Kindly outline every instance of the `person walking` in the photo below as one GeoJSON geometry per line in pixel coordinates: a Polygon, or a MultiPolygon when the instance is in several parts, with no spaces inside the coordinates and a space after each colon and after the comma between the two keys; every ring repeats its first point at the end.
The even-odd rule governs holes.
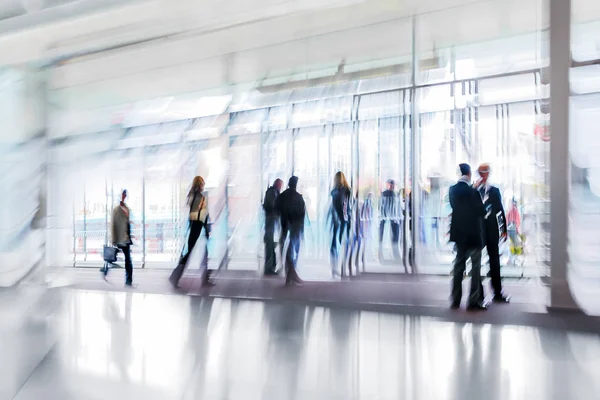
{"type": "Polygon", "coordinates": [[[510,297],[503,294],[500,268],[499,239],[506,240],[507,235],[506,218],[500,191],[497,187],[489,184],[490,169],[490,165],[485,163],[479,166],[477,170],[480,178],[474,186],[478,191],[480,195],[486,211],[484,218],[484,243],[489,257],[491,285],[494,293],[493,302],[498,303],[510,303],[510,297]]]}
{"type": "MultiPolygon", "coordinates": [[[[132,241],[130,215],[130,209],[125,201],[128,194],[127,190],[123,190],[121,194],[121,199],[119,204],[112,210],[111,225],[111,236],[113,245],[123,252],[125,263],[125,285],[131,287],[133,286],[133,267],[131,257],[131,249],[132,241]]],[[[108,268],[107,267],[105,271],[105,277],[108,272],[108,268]]]]}
{"type": "MultiPolygon", "coordinates": [[[[340,275],[338,271],[339,247],[343,248],[344,254],[341,270],[341,275],[344,274],[345,264],[348,258],[349,244],[351,209],[351,198],[352,196],[351,189],[344,174],[340,171],[335,174],[334,181],[334,187],[331,193],[331,217],[332,239],[330,248],[332,276],[335,277],[340,275]]],[[[352,270],[349,270],[350,275],[352,270]]]]}
{"type": "Polygon", "coordinates": [[[285,272],[286,276],[285,285],[288,286],[303,284],[296,271],[298,256],[300,248],[300,242],[302,238],[304,230],[304,223],[306,212],[306,207],[302,195],[297,192],[298,177],[292,176],[289,180],[287,189],[278,196],[276,202],[276,211],[280,217],[281,229],[280,246],[283,254],[285,240],[289,235],[289,242],[285,257],[285,272]]]}
{"type": "Polygon", "coordinates": [[[460,307],[462,295],[462,281],[465,273],[467,258],[471,259],[472,266],[470,292],[467,309],[473,311],[488,309],[482,302],[480,268],[481,270],[481,250],[484,244],[482,226],[485,211],[479,193],[471,185],[471,167],[467,164],[460,164],[459,169],[461,177],[456,184],[450,187],[449,198],[452,211],[450,234],[450,241],[455,243],[457,254],[454,264],[451,297],[451,308],[456,309],[460,307]]]}
{"type": "Polygon", "coordinates": [[[395,192],[395,181],[392,179],[388,179],[387,184],[387,189],[381,193],[380,208],[379,242],[379,248],[380,262],[383,258],[383,240],[386,222],[390,222],[392,248],[394,257],[396,260],[400,260],[399,244],[400,228],[399,219],[400,209],[398,197],[395,192]]]}
{"type": "Polygon", "coordinates": [[[283,181],[279,178],[274,181],[272,186],[268,188],[265,194],[263,205],[265,220],[264,242],[265,250],[265,254],[264,275],[277,275],[277,262],[274,236],[276,226],[278,222],[278,216],[276,210],[276,202],[283,185],[283,181]]]}
{"type": "MultiPolygon", "coordinates": [[[[181,257],[177,266],[172,273],[169,280],[174,287],[177,287],[186,267],[189,258],[204,228],[204,230],[207,241],[210,235],[208,221],[208,203],[206,195],[204,194],[205,182],[201,176],[196,176],[193,180],[192,184],[187,196],[186,203],[190,208],[188,220],[189,228],[187,242],[187,250],[181,257]]],[[[208,268],[208,252],[205,247],[201,265],[203,271],[201,280],[204,286],[208,286],[212,285],[210,278],[211,272],[208,268]]]]}

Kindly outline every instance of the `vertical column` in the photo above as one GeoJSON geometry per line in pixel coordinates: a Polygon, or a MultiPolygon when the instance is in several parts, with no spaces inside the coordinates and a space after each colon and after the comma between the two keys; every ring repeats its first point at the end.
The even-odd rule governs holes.
{"type": "MultiPolygon", "coordinates": [[[[405,268],[410,264],[412,274],[417,272],[419,248],[420,230],[420,211],[421,194],[419,178],[420,148],[420,138],[419,134],[420,126],[420,121],[417,100],[416,83],[417,72],[419,69],[417,53],[416,27],[417,23],[417,17],[413,15],[412,24],[412,93],[411,116],[411,129],[412,139],[410,152],[412,168],[410,168],[411,172],[411,203],[410,212],[412,215],[412,225],[411,240],[412,251],[409,251],[409,255],[408,260],[405,256],[405,268]]],[[[405,199],[405,221],[409,223],[408,219],[409,215],[408,198],[405,199]]],[[[405,183],[407,178],[405,174],[405,183]]]]}
{"type": "Polygon", "coordinates": [[[146,181],[145,177],[146,173],[146,162],[143,162],[144,166],[142,180],[142,268],[145,268],[146,256],[147,247],[146,244],[146,185],[146,181]]]}
{"type": "Polygon", "coordinates": [[[0,89],[0,120],[3,128],[0,134],[0,146],[2,153],[0,160],[0,174],[3,184],[3,194],[0,200],[0,287],[10,287],[25,279],[30,282],[44,283],[43,270],[46,260],[46,185],[47,165],[45,119],[44,113],[45,95],[44,75],[34,68],[21,67],[17,68],[1,68],[2,87],[0,89]]]}
{"type": "Polygon", "coordinates": [[[578,307],[573,299],[568,283],[567,274],[568,261],[569,191],[569,164],[570,160],[568,131],[569,127],[569,71],[571,63],[570,41],[571,19],[571,0],[550,0],[550,119],[551,135],[550,158],[551,178],[550,176],[551,194],[550,214],[551,220],[551,294],[550,307],[561,309],[574,309],[578,307]]]}

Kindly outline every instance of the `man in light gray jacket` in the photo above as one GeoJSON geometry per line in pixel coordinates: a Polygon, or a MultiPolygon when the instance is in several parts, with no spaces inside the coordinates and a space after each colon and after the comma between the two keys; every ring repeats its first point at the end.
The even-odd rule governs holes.
{"type": "Polygon", "coordinates": [[[132,286],[132,278],[133,268],[131,258],[131,248],[132,243],[130,217],[130,210],[125,201],[127,194],[127,190],[123,190],[120,203],[113,209],[111,223],[112,221],[111,231],[113,244],[122,251],[125,259],[125,268],[126,274],[125,285],[132,286]]]}

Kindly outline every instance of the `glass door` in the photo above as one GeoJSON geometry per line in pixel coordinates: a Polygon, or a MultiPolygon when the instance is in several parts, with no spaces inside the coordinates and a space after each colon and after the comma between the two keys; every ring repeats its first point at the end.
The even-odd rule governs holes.
{"type": "Polygon", "coordinates": [[[144,195],[145,243],[145,267],[172,268],[180,253],[178,234],[178,227],[182,212],[182,205],[179,183],[183,164],[186,160],[185,152],[180,145],[163,149],[159,152],[147,153],[145,159],[144,195]]]}
{"type": "Polygon", "coordinates": [[[332,129],[328,127],[302,128],[295,130],[293,150],[293,174],[299,178],[298,187],[298,192],[302,194],[306,204],[307,218],[305,229],[305,241],[300,253],[305,267],[299,266],[305,270],[312,268],[315,277],[320,277],[324,273],[330,271],[326,268],[315,268],[328,260],[329,250],[327,214],[330,188],[329,179],[331,168],[329,164],[329,134],[332,129]]]}
{"type": "Polygon", "coordinates": [[[262,187],[260,158],[261,146],[261,134],[252,134],[244,136],[230,136],[229,155],[230,167],[227,193],[228,209],[229,252],[231,259],[229,269],[257,270],[259,259],[259,244],[261,240],[260,232],[262,187]]]}

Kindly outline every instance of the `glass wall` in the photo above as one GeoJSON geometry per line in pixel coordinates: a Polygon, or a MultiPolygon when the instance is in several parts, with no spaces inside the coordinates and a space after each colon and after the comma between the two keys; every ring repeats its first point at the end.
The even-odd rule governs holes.
{"type": "Polygon", "coordinates": [[[544,2],[529,0],[518,5],[534,17],[516,24],[508,11],[516,4],[490,1],[348,31],[306,42],[311,57],[320,54],[316,46],[335,39],[340,44],[344,34],[385,37],[387,42],[360,51],[344,47],[352,57],[341,57],[326,79],[316,71],[317,62],[297,67],[306,73],[283,74],[272,70],[267,78],[221,96],[198,96],[198,117],[160,124],[143,123],[143,118],[129,118],[112,131],[85,134],[53,141],[52,175],[56,209],[61,218],[61,239],[55,251],[61,264],[97,265],[110,223],[110,210],[117,204],[120,190],[128,188],[137,244],[133,250],[135,267],[172,267],[180,253],[186,226],[186,194],[193,176],[202,175],[206,180],[214,232],[208,248],[212,262],[234,269],[259,270],[263,260],[261,204],[265,189],[277,178],[287,179],[292,173],[300,177],[299,188],[307,203],[308,222],[301,266],[309,276],[327,278],[330,240],[328,214],[333,176],[338,170],[345,173],[357,199],[358,216],[365,230],[366,256],[360,271],[373,272],[448,274],[454,254],[447,237],[449,222],[448,188],[456,179],[456,165],[461,162],[491,162],[493,181],[501,190],[505,208],[519,214],[520,247],[508,242],[502,248],[503,275],[517,277],[537,277],[547,275],[549,180],[545,69],[548,65],[544,2]],[[394,197],[398,207],[392,221],[387,221],[380,211],[380,200],[389,180],[395,181],[394,197]],[[447,34],[437,26],[448,19],[465,26],[464,32],[447,34]],[[486,18],[472,26],[469,16],[473,6],[486,18]],[[398,241],[393,238],[392,222],[398,226],[398,241]]]}
{"type": "Polygon", "coordinates": [[[570,73],[571,100],[570,109],[570,129],[569,133],[571,194],[569,213],[570,224],[569,229],[569,282],[571,290],[577,301],[588,313],[600,314],[600,301],[598,301],[598,291],[600,287],[600,270],[598,266],[600,261],[598,227],[600,223],[600,163],[597,158],[600,153],[600,138],[596,131],[600,122],[600,82],[598,78],[600,70],[600,54],[598,50],[600,42],[600,11],[595,4],[580,0],[573,2],[571,46],[572,46],[572,67],[570,73]]]}

